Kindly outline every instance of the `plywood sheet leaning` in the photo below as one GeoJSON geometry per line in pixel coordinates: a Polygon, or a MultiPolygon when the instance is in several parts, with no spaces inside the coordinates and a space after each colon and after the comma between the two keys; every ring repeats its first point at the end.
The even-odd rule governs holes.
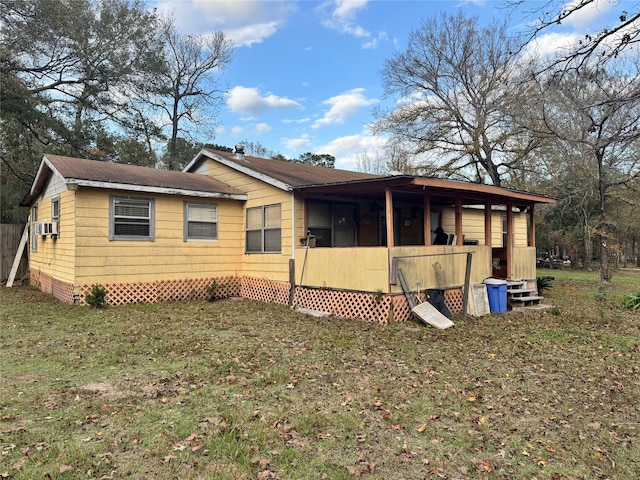
{"type": "Polygon", "coordinates": [[[485,284],[472,284],[470,290],[468,311],[467,313],[472,316],[477,317],[483,316],[489,314],[490,310],[486,288],[485,284]]]}
{"type": "Polygon", "coordinates": [[[450,319],[449,319],[438,311],[435,307],[428,302],[424,302],[412,308],[412,313],[422,321],[435,327],[441,329],[446,329],[455,325],[450,319]]]}

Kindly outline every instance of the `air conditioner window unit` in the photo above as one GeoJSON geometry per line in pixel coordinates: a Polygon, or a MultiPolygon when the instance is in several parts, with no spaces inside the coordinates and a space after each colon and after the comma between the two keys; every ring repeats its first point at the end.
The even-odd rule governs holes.
{"type": "Polygon", "coordinates": [[[48,222],[46,221],[41,223],[41,234],[44,235],[57,235],[58,233],[58,222],[48,222]]]}

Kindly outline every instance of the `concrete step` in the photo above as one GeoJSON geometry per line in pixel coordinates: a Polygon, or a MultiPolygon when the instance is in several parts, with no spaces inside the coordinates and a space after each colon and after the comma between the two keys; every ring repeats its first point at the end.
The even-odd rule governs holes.
{"type": "Polygon", "coordinates": [[[522,288],[520,289],[507,289],[507,294],[509,295],[516,296],[520,296],[526,294],[528,294],[537,293],[537,289],[528,289],[522,288]]]}
{"type": "Polygon", "coordinates": [[[510,299],[511,301],[516,302],[524,302],[539,301],[543,299],[545,297],[537,296],[525,296],[521,297],[515,297],[510,299]]]}

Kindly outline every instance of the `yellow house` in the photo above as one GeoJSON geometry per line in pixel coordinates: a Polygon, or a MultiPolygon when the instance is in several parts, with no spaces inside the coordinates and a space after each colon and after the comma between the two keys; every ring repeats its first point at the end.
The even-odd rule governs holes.
{"type": "Polygon", "coordinates": [[[403,271],[412,289],[440,288],[444,290],[451,311],[462,311],[463,286],[491,277],[530,281],[535,278],[534,204],[554,202],[549,197],[491,186],[412,176],[380,176],[247,156],[239,148],[233,153],[203,149],[181,173],[50,155],[44,157],[32,189],[21,204],[31,208],[30,280],[63,301],[81,303],[93,284],[107,287],[109,304],[204,298],[207,288],[215,284],[220,295],[235,295],[379,322],[408,320],[410,312],[397,276],[399,270],[403,271]],[[438,227],[446,231],[444,245],[434,244],[438,227]]]}

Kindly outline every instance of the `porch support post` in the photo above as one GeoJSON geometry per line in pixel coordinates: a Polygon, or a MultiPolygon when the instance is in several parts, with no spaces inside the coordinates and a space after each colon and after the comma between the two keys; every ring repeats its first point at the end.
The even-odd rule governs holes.
{"type": "Polygon", "coordinates": [[[513,226],[513,205],[510,201],[506,204],[507,214],[506,213],[507,230],[506,234],[507,240],[506,250],[507,262],[507,278],[512,278],[513,264],[514,231],[513,226]]]}
{"type": "Polygon", "coordinates": [[[430,220],[431,216],[430,199],[429,194],[425,194],[423,198],[423,209],[424,241],[424,246],[431,246],[431,225],[430,220]]]}
{"type": "Polygon", "coordinates": [[[462,218],[462,201],[461,197],[457,196],[455,198],[455,225],[456,245],[463,245],[463,241],[462,218]]]}
{"type": "Polygon", "coordinates": [[[492,207],[491,203],[488,199],[485,203],[484,216],[484,227],[485,239],[484,241],[485,245],[491,247],[492,243],[492,207]]]}
{"type": "Polygon", "coordinates": [[[390,248],[394,247],[394,234],[393,203],[392,194],[391,189],[387,187],[385,190],[385,211],[386,225],[387,247],[390,248]]]}
{"type": "Polygon", "coordinates": [[[289,258],[289,281],[290,285],[289,304],[290,307],[293,306],[294,302],[296,286],[295,281],[295,258],[289,258]]]}
{"type": "Polygon", "coordinates": [[[535,238],[535,232],[534,209],[534,204],[531,204],[529,208],[529,233],[528,246],[533,247],[537,246],[536,245],[535,238]]]}

